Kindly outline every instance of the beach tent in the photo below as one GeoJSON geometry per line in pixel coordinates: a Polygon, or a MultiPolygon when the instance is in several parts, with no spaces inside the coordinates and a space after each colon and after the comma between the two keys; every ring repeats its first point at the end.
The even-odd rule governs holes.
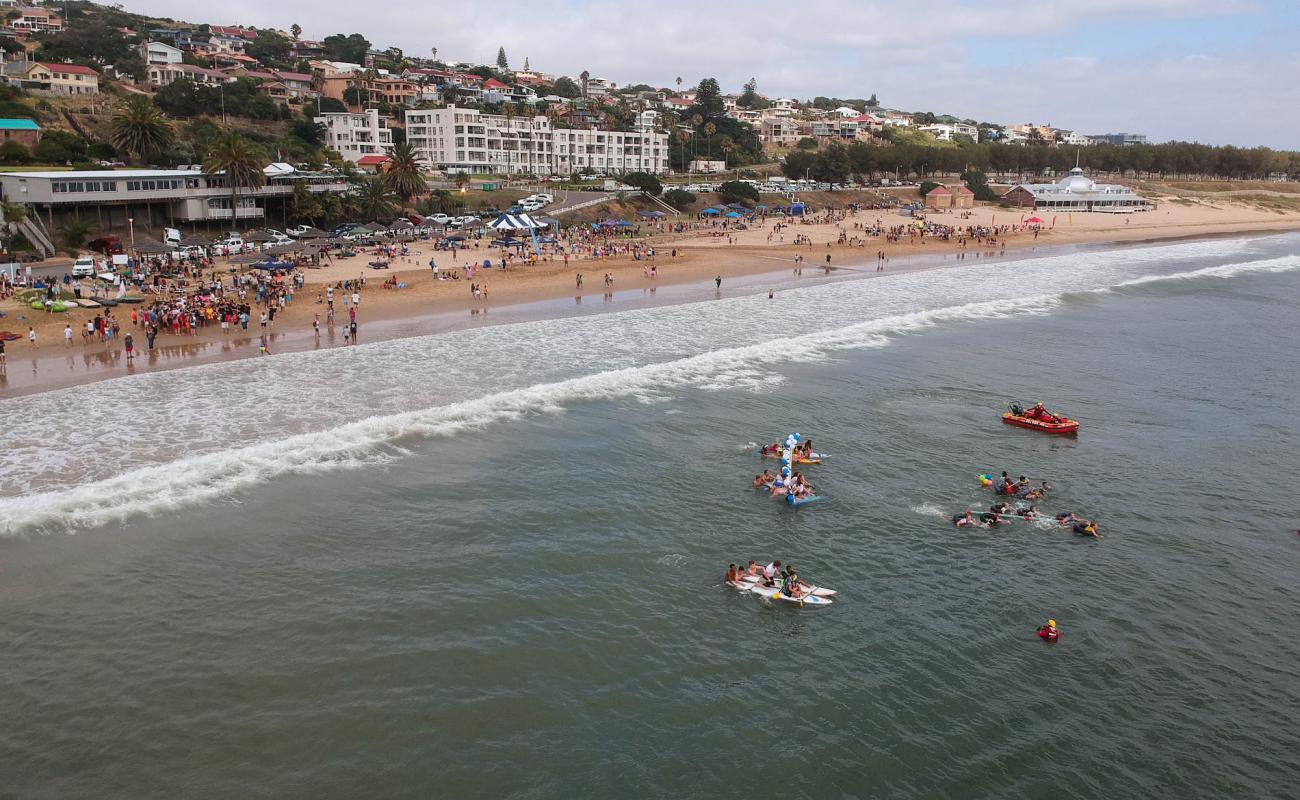
{"type": "Polygon", "coordinates": [[[1039,224],[1043,223],[1043,220],[1040,218],[1035,216],[1025,220],[1026,223],[1039,224]]]}
{"type": "Polygon", "coordinates": [[[638,216],[645,218],[656,219],[660,219],[667,216],[664,212],[652,210],[650,211],[640,211],[636,212],[638,216]]]}
{"type": "Polygon", "coordinates": [[[727,204],[725,207],[728,208],[741,211],[747,211],[748,207],[742,204],[738,203],[727,204]]]}
{"type": "Polygon", "coordinates": [[[497,219],[489,223],[487,227],[495,231],[508,231],[527,230],[532,241],[534,250],[540,257],[540,247],[537,241],[536,230],[546,226],[527,214],[510,214],[504,213],[499,215],[497,219]]]}
{"type": "Polygon", "coordinates": [[[728,218],[738,218],[742,216],[741,212],[735,211],[728,211],[724,216],[728,218]]]}
{"type": "Polygon", "coordinates": [[[769,207],[765,204],[763,204],[759,203],[761,204],[756,204],[755,209],[756,210],[765,210],[769,207]]]}
{"type": "Polygon", "coordinates": [[[802,216],[806,213],[807,209],[806,205],[802,203],[794,203],[789,206],[789,212],[790,216],[802,216]]]}
{"type": "Polygon", "coordinates": [[[254,263],[251,268],[256,269],[276,272],[283,271],[288,271],[294,269],[294,264],[290,262],[276,261],[265,261],[258,263],[254,263]]]}
{"type": "Polygon", "coordinates": [[[714,208],[704,208],[701,213],[705,215],[711,215],[709,216],[718,215],[721,213],[718,209],[714,208]]]}
{"type": "Polygon", "coordinates": [[[503,214],[499,215],[497,219],[489,223],[487,227],[493,230],[501,231],[532,230],[545,226],[527,214],[503,214]]]}

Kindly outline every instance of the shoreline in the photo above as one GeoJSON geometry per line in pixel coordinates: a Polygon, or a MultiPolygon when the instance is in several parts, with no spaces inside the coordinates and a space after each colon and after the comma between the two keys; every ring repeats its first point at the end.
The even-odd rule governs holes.
{"type": "MultiPolygon", "coordinates": [[[[633,261],[630,256],[574,260],[565,268],[552,261],[533,267],[513,266],[507,274],[477,272],[473,280],[435,281],[424,263],[431,251],[421,247],[383,271],[366,270],[364,258],[306,272],[307,284],[268,330],[271,354],[341,347],[347,307],[336,303],[337,324],[331,331],[324,322],[324,306],[313,300],[324,285],[369,273],[358,320],[362,344],[503,324],[711,300],[731,296],[965,265],[973,258],[992,263],[1077,250],[1204,239],[1276,235],[1300,229],[1300,215],[1245,220],[1133,226],[1127,221],[1107,227],[1042,229],[1037,237],[1022,229],[999,241],[994,250],[973,242],[966,248],[935,239],[889,243],[880,238],[867,238],[860,244],[836,244],[841,233],[853,237],[855,225],[880,221],[886,214],[868,209],[836,223],[788,224],[783,234],[812,237],[810,245],[746,241],[770,234],[766,228],[734,233],[734,245],[726,237],[687,235],[654,241],[659,256],[653,261],[633,261]],[[391,275],[410,284],[410,289],[384,290],[377,285],[391,275]],[[476,300],[469,294],[470,282],[489,285],[489,299],[476,300]],[[793,275],[794,256],[807,256],[802,276],[793,275]],[[614,285],[606,292],[594,273],[610,273],[614,285]],[[312,320],[317,312],[322,316],[320,337],[313,335],[312,320]],[[658,267],[659,278],[649,280],[643,272],[651,263],[658,267]],[[885,252],[884,271],[877,271],[876,252],[885,252]],[[584,273],[584,289],[575,289],[574,273],[584,273]],[[833,266],[814,262],[829,252],[833,266]],[[715,276],[724,279],[720,290],[713,285],[715,276]]],[[[95,309],[54,315],[36,312],[17,322],[10,301],[0,328],[18,333],[34,319],[42,323],[36,348],[23,339],[7,342],[8,363],[0,375],[0,400],[127,376],[259,356],[258,324],[224,335],[215,324],[188,336],[161,335],[153,352],[145,353],[142,332],[135,330],[139,355],[128,366],[120,339],[82,344],[78,331],[70,347],[62,342],[61,324],[84,325],[95,309]]],[[[937,213],[929,221],[957,226],[984,224],[985,220],[937,213]]],[[[130,332],[129,307],[118,307],[116,316],[124,321],[122,334],[130,332]]],[[[496,253],[490,247],[465,250],[479,259],[496,253]]],[[[1006,209],[983,209],[980,217],[1006,216],[1006,209]]],[[[451,254],[440,250],[433,257],[446,262],[451,254]]]]}

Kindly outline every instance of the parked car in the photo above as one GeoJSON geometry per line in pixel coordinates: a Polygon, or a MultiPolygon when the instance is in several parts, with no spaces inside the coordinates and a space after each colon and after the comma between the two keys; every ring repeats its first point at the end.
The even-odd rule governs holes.
{"type": "Polygon", "coordinates": [[[78,257],[75,262],[72,271],[73,277],[93,277],[96,273],[96,259],[92,256],[87,255],[78,257]]]}
{"type": "Polygon", "coordinates": [[[217,252],[227,252],[232,255],[241,253],[244,248],[244,243],[241,236],[237,233],[233,232],[222,239],[213,243],[213,249],[217,252]]]}
{"type": "Polygon", "coordinates": [[[124,248],[123,244],[117,237],[111,236],[106,236],[94,240],[88,244],[90,250],[106,255],[111,255],[124,253],[124,248]]]}
{"type": "Polygon", "coordinates": [[[299,237],[303,234],[312,229],[313,226],[307,225],[303,225],[295,226],[288,229],[284,232],[289,236],[295,238],[299,237]]]}
{"type": "Polygon", "coordinates": [[[203,258],[206,254],[205,248],[198,246],[183,246],[174,251],[175,257],[180,260],[189,260],[203,258]]]}
{"type": "Polygon", "coordinates": [[[272,237],[272,241],[267,244],[280,245],[292,243],[293,239],[289,237],[286,233],[275,229],[265,229],[265,233],[272,237]]]}
{"type": "Polygon", "coordinates": [[[441,225],[446,225],[451,220],[450,216],[442,213],[438,213],[426,217],[426,221],[441,225]]]}

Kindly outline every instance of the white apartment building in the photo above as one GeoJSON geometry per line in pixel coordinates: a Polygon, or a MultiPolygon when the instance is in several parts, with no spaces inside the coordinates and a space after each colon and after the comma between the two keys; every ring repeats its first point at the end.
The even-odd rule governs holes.
{"type": "Polygon", "coordinates": [[[636,171],[663,173],[668,171],[668,134],[647,130],[632,132],[598,130],[594,128],[573,129],[552,127],[550,119],[544,116],[510,118],[452,105],[443,109],[406,110],[406,136],[420,158],[454,172],[494,174],[569,174],[588,169],[604,173],[636,171]]]}
{"type": "Polygon", "coordinates": [[[326,127],[326,146],[337,151],[345,160],[355,163],[363,156],[387,154],[393,147],[392,131],[376,109],[368,109],[361,113],[332,112],[318,115],[314,121],[326,127]]]}

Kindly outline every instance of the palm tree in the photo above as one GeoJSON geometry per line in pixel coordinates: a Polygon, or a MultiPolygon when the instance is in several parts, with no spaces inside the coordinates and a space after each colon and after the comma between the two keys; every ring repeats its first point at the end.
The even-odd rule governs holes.
{"type": "Polygon", "coordinates": [[[681,87],[683,83],[683,78],[679,76],[676,79],[676,84],[678,88],[678,93],[680,93],[681,87]]]}
{"type": "Polygon", "coordinates": [[[113,145],[135,159],[140,160],[165,148],[171,143],[173,135],[171,128],[161,111],[148,96],[134,95],[128,99],[123,107],[111,120],[110,138],[113,145]]]}
{"type": "Polygon", "coordinates": [[[716,126],[713,122],[709,122],[704,125],[704,133],[706,137],[706,142],[708,149],[708,155],[711,160],[711,154],[712,138],[715,134],[717,130],[716,126]]]}
{"type": "Polygon", "coordinates": [[[219,134],[210,144],[203,162],[203,171],[209,175],[223,173],[231,193],[231,214],[232,224],[237,221],[237,193],[240,188],[255,189],[265,185],[266,176],[263,170],[268,160],[255,146],[236,131],[228,129],[219,134]]]}
{"type": "Polygon", "coordinates": [[[580,75],[582,98],[587,99],[588,85],[590,77],[590,71],[584,70],[580,75]]]}
{"type": "Polygon", "coordinates": [[[357,208],[363,218],[375,221],[390,218],[397,213],[398,207],[394,196],[385,180],[379,177],[362,180],[355,195],[357,208]]]}
{"type": "Polygon", "coordinates": [[[720,147],[724,153],[724,169],[729,155],[729,154],[736,144],[730,136],[725,135],[720,138],[720,147]]]}
{"type": "Polygon", "coordinates": [[[0,200],[0,215],[3,219],[3,225],[0,229],[0,237],[4,242],[6,251],[11,251],[12,238],[17,234],[19,227],[27,218],[29,214],[29,205],[4,200],[0,200]]]}
{"type": "Polygon", "coordinates": [[[291,202],[295,219],[304,220],[311,225],[317,225],[324,212],[321,202],[317,195],[311,191],[306,181],[299,180],[294,182],[294,190],[291,202]]]}
{"type": "MultiPolygon", "coordinates": [[[[504,102],[502,108],[502,112],[506,121],[506,129],[505,138],[515,137],[513,126],[513,121],[516,115],[516,110],[514,106],[508,102],[504,102]]],[[[508,152],[517,152],[517,146],[513,151],[510,147],[505,147],[505,142],[503,139],[503,148],[508,152]]],[[[507,174],[511,174],[513,165],[507,164],[507,174]]]]}
{"type": "Polygon", "coordinates": [[[425,193],[427,188],[420,166],[416,151],[408,141],[395,146],[389,153],[389,160],[384,179],[390,189],[404,202],[408,202],[412,197],[425,193]]]}
{"type": "Polygon", "coordinates": [[[78,219],[73,218],[66,221],[57,229],[65,249],[69,252],[75,253],[83,247],[87,238],[98,229],[98,225],[95,221],[78,219]]]}

